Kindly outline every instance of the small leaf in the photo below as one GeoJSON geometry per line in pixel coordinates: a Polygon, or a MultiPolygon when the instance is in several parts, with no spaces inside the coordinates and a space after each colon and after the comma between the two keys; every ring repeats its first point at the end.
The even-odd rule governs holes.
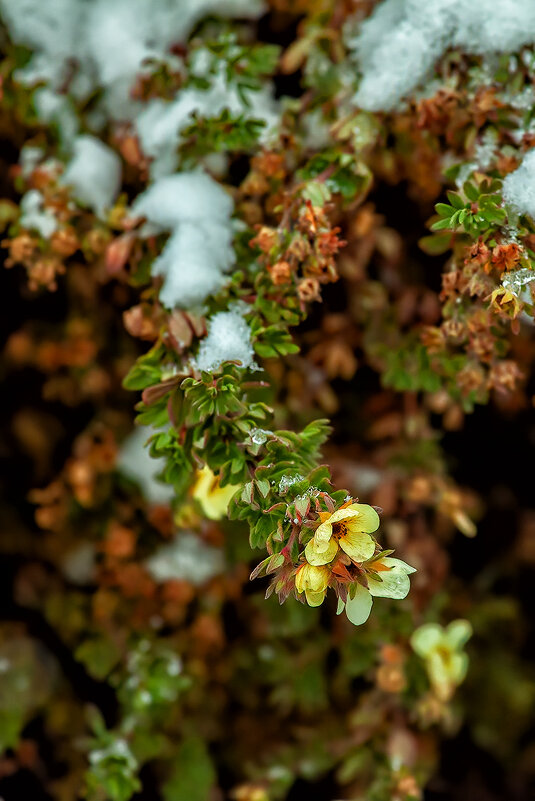
{"type": "Polygon", "coordinates": [[[249,504],[253,502],[254,493],[254,489],[253,482],[249,482],[245,484],[242,490],[241,499],[244,503],[249,504]]]}
{"type": "Polygon", "coordinates": [[[477,189],[471,181],[466,181],[463,186],[463,190],[469,200],[473,202],[477,201],[479,198],[479,193],[477,189]]]}
{"type": "Polygon", "coordinates": [[[271,488],[268,480],[264,479],[256,479],[256,485],[259,491],[263,498],[266,498],[269,493],[271,488]]]}
{"type": "Polygon", "coordinates": [[[438,203],[435,205],[435,209],[440,216],[450,218],[454,210],[450,205],[442,203],[438,203]]]}
{"type": "Polygon", "coordinates": [[[437,231],[452,228],[451,223],[450,225],[450,220],[449,218],[447,219],[443,219],[433,223],[431,226],[431,230],[437,231]]]}
{"type": "Polygon", "coordinates": [[[447,194],[448,199],[453,207],[457,209],[463,209],[466,205],[460,195],[452,191],[448,191],[447,194]]]}

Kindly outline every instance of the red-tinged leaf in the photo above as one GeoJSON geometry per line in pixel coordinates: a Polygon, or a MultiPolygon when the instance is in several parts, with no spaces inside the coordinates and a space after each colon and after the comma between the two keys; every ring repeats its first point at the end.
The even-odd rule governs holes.
{"type": "Polygon", "coordinates": [[[283,565],[285,561],[285,557],[283,553],[275,554],[269,558],[269,563],[266,569],[266,574],[269,574],[273,572],[283,565]]]}
{"type": "Polygon", "coordinates": [[[272,557],[268,557],[261,562],[260,562],[250,574],[249,580],[253,580],[260,576],[267,567],[268,563],[272,557]]]}
{"type": "Polygon", "coordinates": [[[297,498],[294,502],[294,506],[297,514],[301,519],[307,516],[309,512],[310,508],[310,497],[305,497],[303,498],[297,498]]]}
{"type": "Polygon", "coordinates": [[[142,401],[148,407],[160,399],[177,386],[181,379],[181,377],[176,376],[151,387],[146,388],[142,393],[142,401]]]}
{"type": "Polygon", "coordinates": [[[278,502],[264,511],[265,514],[268,514],[277,509],[284,509],[286,506],[286,504],[279,502],[278,502]]]}
{"type": "Polygon", "coordinates": [[[266,479],[259,479],[257,478],[255,482],[258,490],[263,498],[266,498],[270,491],[270,482],[266,479]]]}

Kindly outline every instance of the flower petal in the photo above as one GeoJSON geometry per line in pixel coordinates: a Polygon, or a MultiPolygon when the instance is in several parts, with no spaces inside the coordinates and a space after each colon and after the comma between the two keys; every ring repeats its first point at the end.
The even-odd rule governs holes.
{"type": "Polygon", "coordinates": [[[332,527],[330,519],[320,524],[316,530],[314,536],[314,540],[319,553],[330,540],[332,536],[332,527]]]}
{"type": "Polygon", "coordinates": [[[309,606],[313,607],[318,606],[322,604],[325,596],[325,591],[321,591],[317,592],[312,590],[307,589],[305,592],[306,599],[309,606]]]}
{"type": "Polygon", "coordinates": [[[373,602],[371,595],[364,587],[358,585],[355,594],[353,598],[348,597],[346,604],[346,613],[349,620],[355,625],[360,625],[366,622],[370,614],[373,602]]]}
{"type": "Polygon", "coordinates": [[[218,478],[206,464],[202,469],[197,471],[197,478],[192,491],[193,497],[200,505],[205,516],[212,520],[219,520],[227,516],[229,503],[238,488],[236,485],[228,485],[221,488],[218,478]]]}
{"type": "Polygon", "coordinates": [[[452,677],[457,685],[461,684],[464,680],[468,671],[469,663],[468,655],[464,653],[458,653],[453,655],[450,673],[452,677]]]}
{"type": "Polygon", "coordinates": [[[353,531],[351,530],[339,539],[339,544],[343,551],[352,559],[357,562],[361,562],[365,561],[373,556],[375,549],[375,543],[369,534],[361,531],[353,531]]]}
{"type": "Polygon", "coordinates": [[[472,634],[472,626],[467,620],[459,619],[451,622],[446,628],[446,637],[450,647],[456,650],[460,649],[470,638],[472,634]]]}
{"type": "Polygon", "coordinates": [[[396,568],[404,571],[408,575],[417,572],[416,568],[409,565],[409,564],[398,558],[392,557],[383,557],[381,560],[382,564],[386,565],[388,567],[396,568]]]}
{"type": "Polygon", "coordinates": [[[295,577],[295,585],[298,593],[309,590],[313,592],[325,592],[330,578],[331,573],[329,568],[325,566],[312,566],[308,562],[304,562],[297,570],[295,577]]]}
{"type": "Polygon", "coordinates": [[[330,563],[335,557],[338,551],[338,543],[333,539],[329,540],[326,549],[318,550],[315,540],[315,538],[312,538],[305,548],[305,557],[310,565],[318,566],[330,563]]]}
{"type": "Polygon", "coordinates": [[[435,623],[428,623],[419,627],[411,636],[410,641],[413,650],[420,656],[424,658],[430,654],[442,643],[444,636],[444,632],[441,626],[435,623]]]}
{"type": "Polygon", "coordinates": [[[368,576],[368,582],[370,594],[375,597],[382,597],[400,600],[404,599],[408,594],[410,590],[410,581],[408,577],[405,573],[397,573],[393,571],[381,573],[381,580],[376,579],[372,576],[368,576]]]}
{"type": "Polygon", "coordinates": [[[429,676],[437,694],[441,699],[445,701],[450,699],[455,687],[462,683],[466,675],[469,663],[468,657],[465,653],[457,654],[453,653],[448,658],[444,658],[444,655],[434,651],[426,660],[426,664],[429,676]]]}
{"type": "Polygon", "coordinates": [[[325,591],[330,577],[330,569],[324,566],[316,566],[308,565],[308,585],[311,590],[316,592],[319,591],[325,591]]]}
{"type": "Polygon", "coordinates": [[[306,573],[305,571],[306,567],[306,563],[298,568],[295,575],[295,583],[296,589],[298,593],[302,593],[305,589],[307,583],[306,580],[306,573]]]}
{"type": "Polygon", "coordinates": [[[443,700],[448,700],[451,696],[455,685],[455,681],[450,673],[451,667],[450,663],[445,661],[442,654],[437,651],[432,651],[426,659],[425,663],[429,678],[439,697],[443,700]]]}
{"type": "Polygon", "coordinates": [[[344,508],[339,509],[332,513],[328,520],[329,524],[333,524],[337,522],[345,521],[358,516],[358,510],[353,509],[354,504],[350,507],[344,508]]]}
{"type": "Polygon", "coordinates": [[[410,588],[410,581],[407,574],[416,570],[401,560],[394,558],[386,557],[379,561],[391,570],[379,572],[381,581],[372,576],[368,576],[369,588],[370,593],[374,596],[391,598],[400,600],[405,598],[409,592],[410,588]]]}
{"type": "Polygon", "coordinates": [[[355,503],[347,508],[358,513],[359,530],[368,533],[373,533],[379,528],[380,520],[378,513],[370,505],[355,503]]]}

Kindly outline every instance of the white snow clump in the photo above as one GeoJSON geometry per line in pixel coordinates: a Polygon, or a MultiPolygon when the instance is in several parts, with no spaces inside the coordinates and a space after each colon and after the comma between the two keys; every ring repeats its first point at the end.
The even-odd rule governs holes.
{"type": "Polygon", "coordinates": [[[113,150],[96,138],[90,135],[80,135],[74,140],[73,149],[73,156],[61,177],[60,183],[71,187],[73,196],[83,205],[89,206],[96,214],[102,217],[104,213],[113,203],[120,189],[122,168],[120,158],[113,150]]]}
{"type": "Polygon", "coordinates": [[[207,297],[215,293],[224,285],[224,273],[231,267],[233,260],[231,215],[233,208],[232,199],[218,183],[202,172],[184,172],[159,179],[138,197],[132,207],[131,216],[146,218],[153,227],[151,231],[170,231],[171,235],[163,250],[152,266],[152,274],[165,278],[160,294],[161,303],[168,308],[190,308],[202,304],[207,297]]]}
{"type": "Polygon", "coordinates": [[[45,84],[38,94],[47,93],[42,113],[58,115],[65,100],[62,88],[69,81],[69,91],[76,99],[86,99],[96,89],[104,89],[104,105],[109,116],[117,120],[135,119],[139,104],[131,99],[130,93],[138,77],[145,70],[148,59],[170,62],[175,66],[179,60],[169,52],[173,44],[186,41],[197,23],[204,17],[211,14],[223,17],[255,18],[263,12],[264,4],[258,0],[0,0],[0,18],[5,22],[12,40],[31,49],[34,53],[27,65],[16,73],[17,79],[28,85],[45,84]],[[77,68],[72,78],[73,65],[77,68]]]}
{"type": "Polygon", "coordinates": [[[506,203],[515,211],[519,214],[526,214],[535,219],[535,150],[530,150],[524,157],[519,167],[513,172],[507,175],[503,182],[503,196],[506,203]]]}
{"type": "Polygon", "coordinates": [[[233,308],[227,311],[216,313],[208,322],[208,336],[202,340],[196,360],[196,365],[199,370],[209,372],[216,370],[226,361],[239,361],[244,368],[255,367],[254,352],[251,340],[251,331],[238,308],[233,308]]]}
{"type": "Polygon", "coordinates": [[[255,18],[263,12],[264,4],[258,0],[0,0],[0,15],[7,26],[12,40],[34,51],[29,63],[18,74],[19,79],[30,85],[40,82],[48,83],[54,90],[61,87],[74,63],[79,65],[84,79],[76,87],[80,93],[89,94],[94,87],[103,87],[124,100],[148,58],[163,60],[169,56],[169,49],[173,43],[186,41],[196,24],[204,17],[211,14],[223,17],[255,18]]]}
{"type": "Polygon", "coordinates": [[[363,76],[353,102],[368,111],[389,111],[394,109],[429,77],[435,63],[449,47],[458,48],[467,53],[481,55],[516,51],[522,47],[535,41],[535,2],[531,0],[470,0],[384,0],[362,24],[356,36],[349,43],[357,58],[363,76]]]}
{"type": "MultiPolygon", "coordinates": [[[[177,149],[183,129],[192,122],[192,113],[213,116],[228,108],[231,112],[266,121],[266,135],[277,120],[277,106],[269,87],[247,92],[246,102],[231,83],[227,82],[224,68],[210,77],[208,89],[186,88],[179,90],[172,100],[152,99],[145,103],[132,98],[132,91],[140,75],[150,69],[150,60],[168,63],[175,71],[183,68],[182,60],[171,52],[172,45],[186,41],[197,23],[204,17],[211,14],[226,17],[256,18],[264,11],[264,4],[258,0],[0,0],[0,20],[4,20],[13,41],[31,49],[33,54],[27,65],[14,76],[27,85],[44,84],[34,91],[34,105],[37,113],[44,122],[57,123],[62,143],[67,151],[71,148],[80,128],[74,107],[98,90],[103,90],[101,101],[85,119],[92,130],[100,131],[109,120],[133,123],[144,154],[151,160],[150,171],[152,180],[175,171],[178,165],[177,149]]],[[[209,69],[215,58],[201,49],[198,55],[197,73],[209,69]]]]}
{"type": "Polygon", "coordinates": [[[32,189],[25,193],[20,202],[20,208],[22,212],[19,222],[22,227],[35,230],[45,239],[49,239],[59,226],[53,213],[45,208],[43,195],[37,189],[32,189]]]}
{"type": "Polygon", "coordinates": [[[186,88],[179,91],[175,99],[171,102],[158,98],[151,99],[136,117],[136,127],[143,153],[151,159],[150,173],[153,180],[176,170],[178,162],[177,150],[181,140],[182,131],[193,122],[193,113],[209,117],[216,116],[226,109],[235,114],[245,114],[250,118],[263,120],[266,124],[266,134],[277,119],[275,104],[267,87],[247,94],[249,105],[245,105],[236,88],[228,84],[222,75],[211,77],[211,84],[209,89],[203,91],[193,88],[186,88]]]}
{"type": "Polygon", "coordinates": [[[214,576],[224,572],[224,559],[221,551],[202,542],[195,534],[183,532],[177,535],[171,543],[163,545],[144,563],[150,575],[157,581],[165,581],[173,579],[188,581],[196,586],[202,585],[214,576]]]}

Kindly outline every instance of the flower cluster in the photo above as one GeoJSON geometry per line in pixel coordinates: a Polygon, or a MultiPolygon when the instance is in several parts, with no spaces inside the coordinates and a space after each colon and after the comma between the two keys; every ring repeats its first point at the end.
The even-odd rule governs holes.
{"type": "Polygon", "coordinates": [[[304,560],[297,568],[295,574],[295,587],[298,594],[304,593],[309,606],[318,606],[323,602],[328,586],[334,587],[339,600],[338,614],[345,610],[350,621],[356,625],[365,623],[371,611],[373,597],[383,597],[397,599],[405,599],[410,589],[409,575],[416,570],[400,559],[389,557],[391,551],[381,552],[372,534],[379,528],[379,515],[373,507],[348,500],[336,512],[319,512],[320,523],[304,549],[304,560]]]}

